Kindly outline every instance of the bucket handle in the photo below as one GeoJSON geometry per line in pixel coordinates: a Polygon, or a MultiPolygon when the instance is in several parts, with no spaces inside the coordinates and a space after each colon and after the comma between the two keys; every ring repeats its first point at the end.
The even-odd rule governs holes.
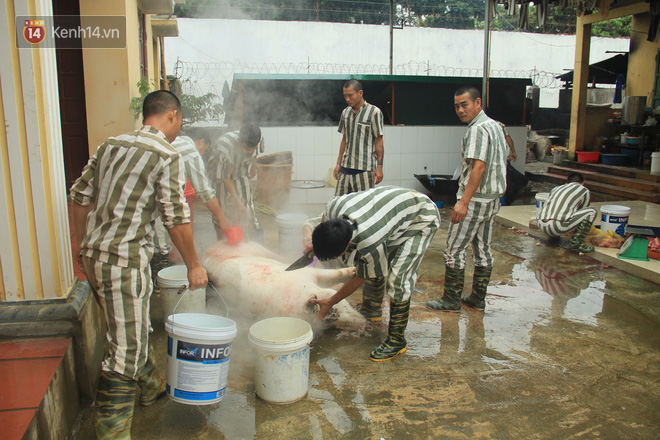
{"type": "MultiPolygon", "coordinates": [[[[172,311],[172,323],[174,323],[176,313],[175,312],[180,303],[189,292],[191,291],[187,285],[183,285],[178,291],[177,294],[182,296],[177,302],[172,311]]],[[[209,281],[206,286],[210,286],[214,290],[221,300],[225,307],[226,311],[226,317],[229,318],[229,308],[223,297],[220,293],[216,288],[213,283],[209,281]]],[[[172,332],[175,333],[174,327],[172,332]]]]}

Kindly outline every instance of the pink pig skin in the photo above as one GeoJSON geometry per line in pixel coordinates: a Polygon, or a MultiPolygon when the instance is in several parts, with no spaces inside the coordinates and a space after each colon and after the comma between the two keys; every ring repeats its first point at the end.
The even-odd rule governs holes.
{"type": "MultiPolygon", "coordinates": [[[[260,319],[277,316],[297,317],[312,322],[316,316],[305,307],[310,298],[328,298],[335,293],[335,289],[321,286],[335,284],[339,281],[354,276],[355,268],[333,269],[320,269],[309,267],[292,271],[284,271],[291,262],[282,262],[280,256],[253,242],[231,246],[221,240],[206,251],[201,261],[207,271],[209,279],[222,295],[224,299],[243,314],[248,314],[260,319]]],[[[366,321],[345,299],[335,306],[333,310],[339,326],[357,329],[365,329],[366,321]]]]}

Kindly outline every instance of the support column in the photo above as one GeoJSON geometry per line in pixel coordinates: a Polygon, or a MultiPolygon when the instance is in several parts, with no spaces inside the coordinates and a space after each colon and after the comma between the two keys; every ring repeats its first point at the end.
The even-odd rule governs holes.
{"type": "Polygon", "coordinates": [[[569,154],[570,158],[575,158],[575,152],[584,150],[584,140],[586,124],[586,106],[589,64],[591,29],[591,23],[585,23],[585,16],[583,12],[577,19],[576,35],[575,63],[574,68],[570,131],[569,144],[569,154]]]}

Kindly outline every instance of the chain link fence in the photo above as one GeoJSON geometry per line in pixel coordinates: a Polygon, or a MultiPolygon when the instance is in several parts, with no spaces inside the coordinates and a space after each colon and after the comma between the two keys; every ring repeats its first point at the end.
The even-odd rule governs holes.
{"type": "MultiPolygon", "coordinates": [[[[208,93],[213,93],[221,97],[225,84],[230,88],[234,73],[277,74],[358,74],[385,75],[389,74],[389,65],[321,63],[300,62],[296,63],[244,63],[240,61],[206,62],[188,62],[178,59],[174,67],[173,74],[181,83],[183,93],[199,96],[208,93]]],[[[539,106],[546,108],[557,108],[559,101],[559,91],[564,83],[555,78],[559,73],[536,70],[506,70],[491,70],[490,78],[528,78],[540,89],[539,106]]],[[[456,67],[434,64],[427,61],[410,61],[404,64],[399,64],[393,67],[393,75],[432,76],[465,77],[482,77],[484,69],[456,67]]]]}

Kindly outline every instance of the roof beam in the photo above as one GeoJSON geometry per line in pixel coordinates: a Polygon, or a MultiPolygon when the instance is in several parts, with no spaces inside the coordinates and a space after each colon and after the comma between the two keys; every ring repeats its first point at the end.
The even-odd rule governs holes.
{"type": "Polygon", "coordinates": [[[581,16],[583,24],[591,24],[606,21],[617,18],[644,13],[648,13],[650,10],[650,4],[645,2],[641,2],[617,8],[601,11],[591,14],[581,16]]]}

